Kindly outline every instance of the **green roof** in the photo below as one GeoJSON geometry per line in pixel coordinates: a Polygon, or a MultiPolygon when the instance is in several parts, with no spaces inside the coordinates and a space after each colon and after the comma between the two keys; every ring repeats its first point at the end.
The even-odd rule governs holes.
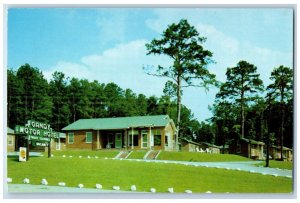
{"type": "Polygon", "coordinates": [[[196,145],[200,145],[200,143],[195,142],[191,140],[184,138],[180,138],[178,139],[183,140],[189,143],[196,145]]]}
{"type": "Polygon", "coordinates": [[[7,134],[14,134],[14,130],[8,127],[7,128],[7,134]]]}
{"type": "Polygon", "coordinates": [[[239,139],[242,140],[248,143],[254,144],[258,144],[263,145],[266,143],[259,141],[254,140],[250,139],[243,138],[239,139]]]}
{"type": "Polygon", "coordinates": [[[165,126],[171,121],[173,122],[169,117],[168,115],[156,115],[154,116],[145,116],[123,117],[106,118],[86,119],[81,119],[63,128],[62,130],[68,131],[69,130],[83,130],[87,129],[98,130],[104,130],[121,129],[125,129],[133,127],[158,127],[165,126]]]}
{"type": "MultiPolygon", "coordinates": [[[[218,146],[210,143],[204,142],[202,142],[198,143],[185,138],[180,138],[178,139],[183,140],[189,143],[200,146],[200,145],[204,144],[208,146],[208,147],[223,148],[223,146],[218,146]]],[[[228,148],[228,145],[225,145],[225,148],[228,148]]]]}
{"type": "MultiPolygon", "coordinates": [[[[281,146],[277,146],[273,145],[271,146],[269,147],[271,147],[279,149],[281,149],[281,146]]],[[[292,149],[287,147],[283,146],[283,149],[286,150],[291,150],[292,152],[292,149]]]]}

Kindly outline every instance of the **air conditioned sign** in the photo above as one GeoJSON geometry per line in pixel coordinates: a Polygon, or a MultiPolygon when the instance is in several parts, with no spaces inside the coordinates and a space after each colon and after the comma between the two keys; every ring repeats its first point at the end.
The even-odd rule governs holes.
{"type": "Polygon", "coordinates": [[[26,150],[28,150],[24,147],[20,147],[19,150],[19,161],[22,162],[26,161],[26,157],[27,155],[26,150]]]}

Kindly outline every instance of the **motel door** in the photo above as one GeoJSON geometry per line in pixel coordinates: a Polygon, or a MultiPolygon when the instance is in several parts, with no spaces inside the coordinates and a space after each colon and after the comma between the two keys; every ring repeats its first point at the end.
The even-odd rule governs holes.
{"type": "Polygon", "coordinates": [[[122,133],[116,133],[115,136],[115,148],[122,148],[122,133]]]}

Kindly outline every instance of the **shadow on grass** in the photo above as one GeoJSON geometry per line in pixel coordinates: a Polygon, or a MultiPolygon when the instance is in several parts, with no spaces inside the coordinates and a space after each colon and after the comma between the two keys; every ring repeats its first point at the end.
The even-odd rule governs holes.
{"type": "MultiPolygon", "coordinates": [[[[10,160],[14,162],[20,162],[19,159],[19,157],[17,156],[7,156],[7,160],[10,160]]],[[[34,157],[30,157],[28,161],[30,161],[32,159],[42,158],[40,157],[32,156],[34,157]]]]}

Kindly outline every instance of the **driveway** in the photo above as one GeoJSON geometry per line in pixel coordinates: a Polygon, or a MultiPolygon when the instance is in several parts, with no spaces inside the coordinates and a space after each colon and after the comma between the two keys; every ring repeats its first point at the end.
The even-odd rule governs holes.
{"type": "Polygon", "coordinates": [[[292,178],[293,171],[291,170],[275,168],[269,168],[261,166],[259,167],[254,165],[256,164],[264,162],[265,161],[253,161],[233,162],[195,162],[181,161],[161,160],[154,160],[134,159],[124,159],[122,160],[131,161],[152,162],[168,164],[182,164],[188,166],[202,167],[215,168],[220,168],[228,170],[246,171],[252,173],[259,173],[265,175],[281,176],[283,177],[292,178]]]}

